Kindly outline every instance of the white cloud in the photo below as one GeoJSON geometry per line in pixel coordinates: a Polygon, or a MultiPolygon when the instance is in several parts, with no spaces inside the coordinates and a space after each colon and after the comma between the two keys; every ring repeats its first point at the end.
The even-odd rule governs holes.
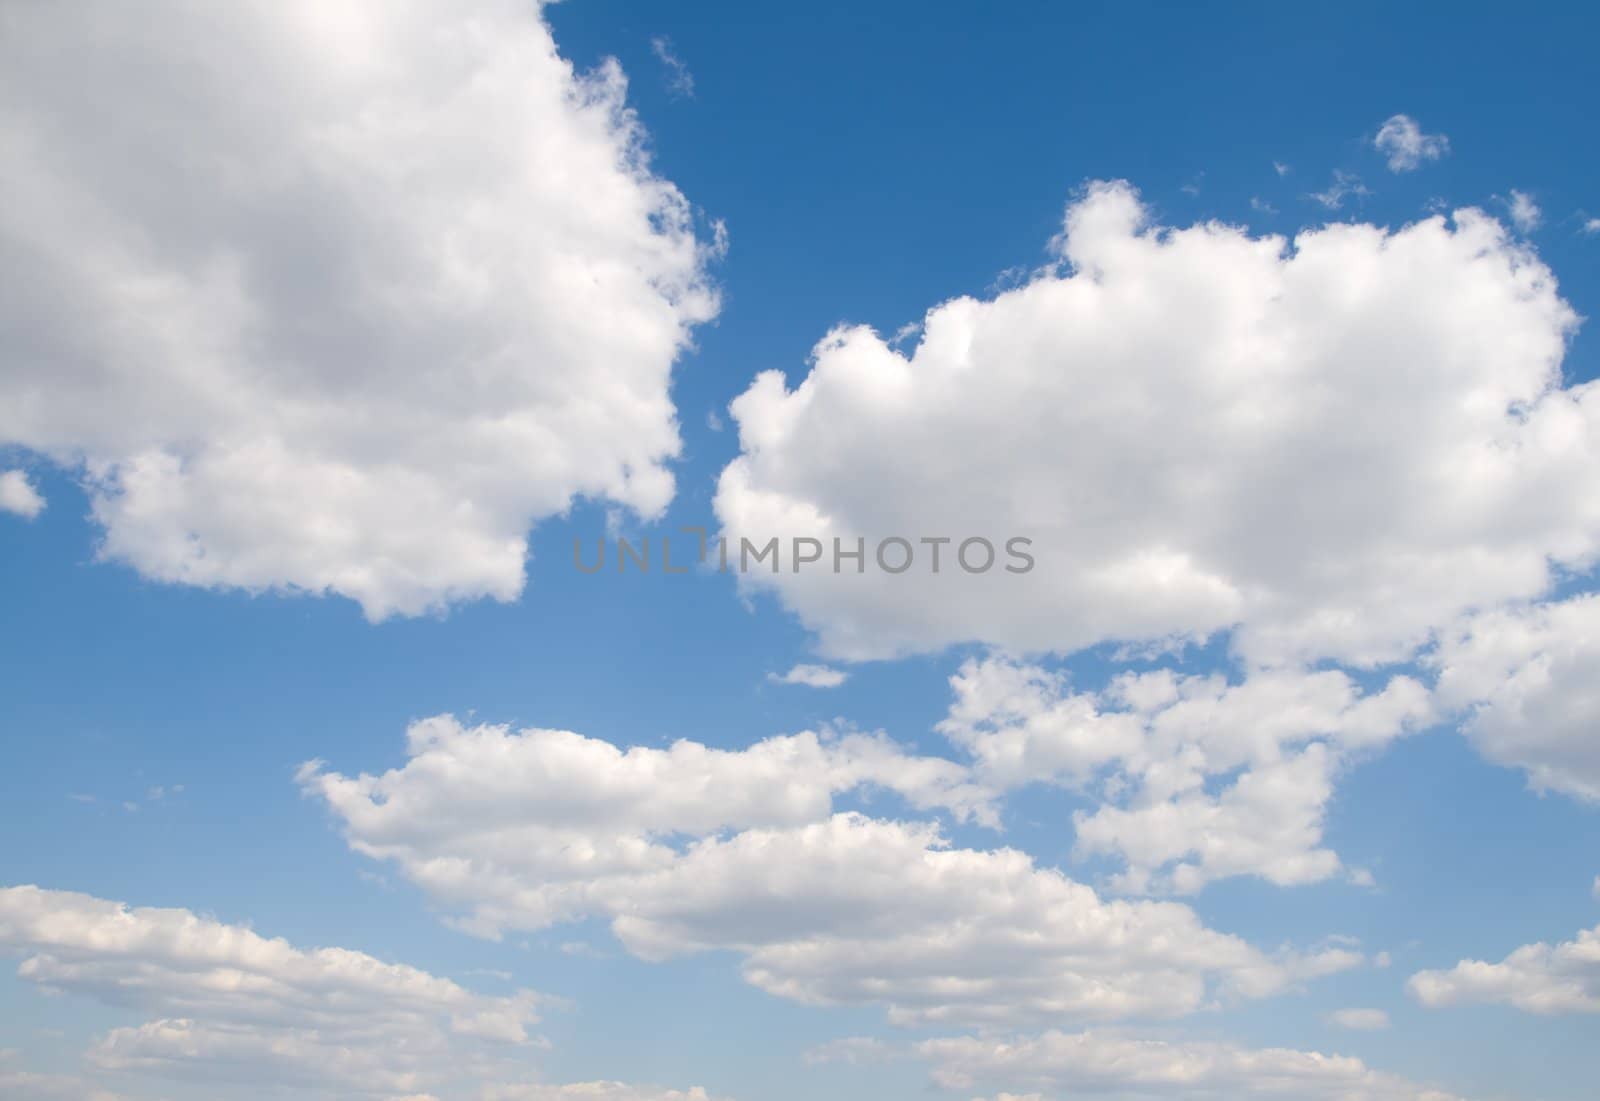
{"type": "Polygon", "coordinates": [[[18,470],[8,470],[0,473],[0,512],[10,512],[28,519],[36,518],[46,508],[46,500],[31,483],[25,472],[18,470]]]}
{"type": "Polygon", "coordinates": [[[1452,1095],[1370,1068],[1357,1058],[1279,1048],[1247,1049],[1219,1042],[1170,1042],[1095,1032],[1072,1034],[1053,1031],[1030,1037],[962,1037],[930,1040],[918,1045],[922,1056],[933,1064],[934,1081],[945,1088],[964,1090],[992,1085],[1034,1091],[1023,1095],[1000,1093],[1001,1098],[1077,1097],[1089,1094],[1128,1098],[1234,1098],[1242,1096],[1314,1101],[1459,1101],[1452,1095]]]}
{"type": "Polygon", "coordinates": [[[492,1085],[486,1088],[483,1095],[483,1101],[714,1101],[703,1087],[692,1087],[686,1090],[634,1085],[613,1081],[593,1081],[557,1085],[534,1083],[510,1085],[492,1085]]]}
{"type": "Polygon", "coordinates": [[[721,750],[683,739],[664,749],[636,746],[625,749],[572,732],[487,725],[464,727],[452,716],[440,716],[413,723],[407,730],[407,763],[378,776],[345,777],[314,761],[301,768],[300,783],[338,813],[369,855],[384,857],[411,852],[411,846],[483,845],[556,897],[566,882],[654,870],[675,859],[669,840],[754,827],[785,827],[823,821],[833,812],[833,796],[863,788],[891,789],[919,809],[950,808],[959,818],[992,820],[988,792],[975,786],[962,766],[941,758],[908,756],[884,735],[809,732],[765,739],[741,750],[721,750]]]}
{"type": "Polygon", "coordinates": [[[1512,221],[1516,228],[1523,233],[1529,233],[1538,227],[1542,220],[1542,210],[1530,194],[1512,188],[1507,205],[1512,221]]]}
{"type": "Polygon", "coordinates": [[[1390,1025],[1389,1015],[1381,1009],[1365,1008],[1347,1008],[1334,1011],[1329,1016],[1330,1022],[1342,1028],[1359,1031],[1377,1031],[1387,1029],[1390,1025]]]}
{"type": "Polygon", "coordinates": [[[345,594],[375,619],[487,596],[509,601],[522,591],[528,526],[584,495],[656,515],[670,500],[679,438],[668,386],[671,363],[717,306],[687,200],[648,168],[640,124],[624,104],[625,80],[613,62],[581,77],[558,55],[537,3],[508,0],[324,3],[313,0],[254,0],[221,8],[166,0],[133,8],[108,1],[51,6],[29,14],[25,32],[0,35],[0,173],[7,199],[0,213],[0,325],[8,334],[8,367],[0,376],[0,443],[26,447],[84,471],[106,554],[160,580],[205,586],[345,594]]]}
{"type": "Polygon", "coordinates": [[[1439,668],[1437,692],[1441,705],[1464,712],[1463,732],[1487,759],[1527,771],[1531,786],[1540,791],[1555,791],[1600,802],[1600,699],[1594,670],[1600,666],[1600,594],[1588,594],[1560,601],[1482,613],[1444,637],[1430,661],[1439,668]]]}
{"type": "Polygon", "coordinates": [[[1128,865],[1115,884],[1124,890],[1193,892],[1215,878],[1253,873],[1282,886],[1320,881],[1344,870],[1338,855],[1321,846],[1325,811],[1337,775],[1349,762],[1430,721],[1433,713],[1426,688],[1408,677],[1394,677],[1381,691],[1365,694],[1343,672],[1258,672],[1237,685],[1220,676],[1178,675],[1169,670],[1119,674],[1102,693],[1071,692],[1065,676],[1002,658],[968,661],[951,681],[956,699],[939,729],[973,757],[978,781],[1001,791],[1033,782],[1057,783],[1101,794],[1098,808],[1075,814],[1076,850],[1080,855],[1113,854],[1128,865]]]}
{"type": "Polygon", "coordinates": [[[11,1101],[125,1101],[118,1095],[103,1088],[80,1076],[50,1073],[38,1073],[16,1069],[18,1052],[8,1049],[0,1049],[0,1095],[11,1101]]]}
{"type": "Polygon", "coordinates": [[[1583,232],[1589,235],[1593,235],[1600,234],[1600,218],[1588,218],[1583,225],[1583,232]]]}
{"type": "Polygon", "coordinates": [[[1415,170],[1425,160],[1437,160],[1449,152],[1449,142],[1444,134],[1425,134],[1415,120],[1404,114],[1396,114],[1387,120],[1378,131],[1373,142],[1375,148],[1386,157],[1389,170],[1397,173],[1415,170]]]}
{"type": "Polygon", "coordinates": [[[411,1092],[488,1052],[479,1042],[497,1046],[527,1044],[539,997],[526,990],[507,996],[483,996],[427,972],[338,947],[306,950],[179,909],[136,908],[82,894],[25,886],[0,889],[0,949],[24,955],[19,977],[47,991],[87,996],[111,1006],[157,1015],[143,1024],[112,1029],[89,1050],[89,1063],[100,1072],[137,1072],[171,1079],[206,1078],[241,1084],[312,1083],[343,1096],[411,1092]]]}
{"type": "Polygon", "coordinates": [[[800,685],[817,688],[829,688],[841,686],[848,678],[848,673],[828,666],[802,663],[794,666],[784,674],[769,674],[769,680],[779,684],[800,685]]]}
{"type": "Polygon", "coordinates": [[[675,53],[670,39],[662,36],[656,36],[651,39],[652,52],[663,65],[668,89],[675,97],[694,98],[694,78],[687,66],[675,53]]]}
{"type": "Polygon", "coordinates": [[[1333,182],[1323,191],[1311,193],[1309,197],[1330,210],[1337,210],[1342,208],[1346,199],[1353,197],[1359,199],[1367,197],[1372,194],[1359,177],[1341,170],[1335,170],[1333,182]]]}
{"type": "Polygon", "coordinates": [[[876,1064],[892,1061],[901,1054],[898,1049],[875,1037],[855,1036],[835,1039],[809,1049],[803,1053],[803,1061],[811,1065],[834,1063],[843,1063],[851,1065],[876,1064]]]}
{"type": "Polygon", "coordinates": [[[1435,1008],[1468,1004],[1499,1004],[1542,1015],[1600,1012],[1600,926],[1579,932],[1573,940],[1553,945],[1540,942],[1518,948],[1498,964],[1465,959],[1448,971],[1422,971],[1412,976],[1406,987],[1421,1004],[1435,1008]]]}
{"type": "Polygon", "coordinates": [[[905,356],[865,327],[840,327],[817,346],[809,374],[791,391],[780,372],[764,372],[733,405],[743,453],[722,472],[715,509],[730,535],[832,538],[1030,537],[1037,565],[1030,573],[765,571],[742,576],[746,587],[772,590],[819,635],[825,655],[855,660],[926,651],[977,640],[1015,651],[1070,652],[1105,640],[1183,640],[1235,628],[1234,646],[1252,664],[1328,658],[1361,664],[1403,659],[1462,611],[1545,592],[1556,565],[1586,564],[1600,552],[1600,385],[1562,387],[1561,364],[1576,319],[1543,264],[1490,217],[1471,209],[1390,231],[1366,224],[1333,224],[1286,240],[1211,223],[1175,231],[1155,227],[1127,184],[1097,184],[1069,208],[1058,251],[1072,273],[1046,272],[989,300],[959,298],[931,309],[916,350],[905,356]]]}
{"type": "Polygon", "coordinates": [[[829,794],[892,782],[911,801],[966,807],[965,770],[945,760],[904,757],[878,738],[825,743],[808,734],[764,741],[737,753],[680,742],[669,750],[619,749],[572,734],[461,727],[441,718],[413,728],[408,765],[378,777],[349,778],[311,766],[301,780],[338,815],[355,850],[393,863],[471,932],[490,935],[594,917],[605,919],[628,952],[650,960],[703,951],[737,952],[747,980],[764,991],[810,1004],[884,1005],[897,1023],[1182,1015],[1222,998],[1261,997],[1361,961],[1345,949],[1266,953],[1205,927],[1190,908],[1173,903],[1110,901],[1017,851],[954,849],[934,824],[883,821],[833,810],[829,794]]]}

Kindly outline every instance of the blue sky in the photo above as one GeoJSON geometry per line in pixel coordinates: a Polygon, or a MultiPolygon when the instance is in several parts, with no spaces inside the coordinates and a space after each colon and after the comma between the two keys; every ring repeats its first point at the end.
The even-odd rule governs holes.
{"type": "Polygon", "coordinates": [[[1600,547],[1595,380],[1600,194],[1592,129],[1594,12],[1579,5],[1497,8],[831,5],[779,11],[573,1],[548,8],[487,3],[476,32],[446,4],[341,24],[250,7],[254,36],[168,10],[135,28],[104,6],[7,17],[0,173],[24,200],[0,220],[2,469],[20,472],[0,514],[2,885],[45,889],[0,906],[0,951],[25,963],[0,980],[0,1083],[20,1097],[342,1097],[718,1099],[1246,1096],[1575,1100],[1592,1094],[1600,900],[1594,565],[1600,547]],[[948,579],[578,573],[573,539],[681,537],[683,525],[766,534],[1029,534],[1044,551],[1033,576],[948,579]],[[364,954],[459,984],[433,1001],[318,958],[206,955],[208,922],[364,954]],[[590,742],[572,788],[498,786],[559,771],[530,728],[660,751],[682,740],[739,755],[724,766],[658,764],[644,790],[590,742]],[[900,754],[859,785],[749,758],[769,739],[822,731],[823,772],[866,768],[847,732],[883,732],[900,754]],[[612,829],[656,850],[651,875],[551,872],[525,852],[606,850],[612,829]],[[337,780],[406,768],[409,725],[454,715],[438,772],[398,772],[387,795],[340,798],[337,780]],[[1172,675],[1219,708],[1192,728],[1117,696],[1118,677],[1172,675]],[[1129,925],[1125,940],[1020,966],[1006,946],[1059,936],[1062,917],[1129,925]],[[635,118],[572,106],[601,93],[538,57],[545,30],[580,74],[617,62],[635,118]],[[961,864],[898,857],[886,829],[931,823],[961,864]],[[990,820],[913,778],[932,757],[980,789],[990,820]],[[189,913],[191,938],[141,908],[78,940],[100,900],[189,913]],[[1054,911],[994,900],[1056,889],[1053,868],[1097,893],[1054,911]],[[192,982],[244,973],[300,992],[200,996],[192,982]],[[1417,691],[1407,715],[1352,713],[1400,679],[1417,691]],[[1199,779],[1170,798],[1200,819],[1163,818],[1158,778],[1195,766],[1199,779]],[[519,1039],[439,1023],[518,1008],[519,1039]],[[1065,993],[1086,972],[1135,1008],[1107,1010],[1065,993]],[[969,910],[924,893],[910,868],[939,866],[969,910]],[[1092,281],[1108,326],[1058,324],[1092,281]],[[837,688],[778,682],[799,663],[846,672],[837,688]],[[1255,774],[1268,793],[1231,820],[1226,791],[1255,774]],[[983,686],[964,742],[952,678],[983,686]],[[375,1038],[342,1016],[376,990],[375,1038]],[[218,1030],[170,1047],[152,1021],[218,1030]],[[1020,771],[992,763],[1010,734],[1028,743],[1020,771]],[[1228,687],[1284,692],[1228,710],[1228,687]],[[882,334],[818,348],[842,324],[882,334]],[[1383,1011],[1380,1028],[1340,1026],[1355,1009],[1383,1011]],[[826,518],[801,531],[774,502],[826,518]],[[1307,1071],[1308,1051],[1361,1060],[1307,1071]],[[1004,880],[997,849],[1032,864],[1004,880]]]}

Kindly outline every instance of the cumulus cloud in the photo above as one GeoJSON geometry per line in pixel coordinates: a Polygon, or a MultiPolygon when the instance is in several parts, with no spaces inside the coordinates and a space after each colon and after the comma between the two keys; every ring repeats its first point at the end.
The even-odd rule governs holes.
{"type": "Polygon", "coordinates": [[[1390,171],[1398,173],[1416,170],[1424,160],[1438,160],[1450,151],[1448,139],[1444,134],[1425,134],[1415,120],[1404,114],[1396,114],[1387,120],[1378,131],[1373,142],[1374,147],[1387,158],[1387,164],[1390,171]]]}
{"type": "Polygon", "coordinates": [[[769,679],[777,683],[822,688],[838,687],[848,679],[848,673],[829,666],[802,663],[794,666],[784,674],[769,674],[769,679]]]}
{"type": "Polygon", "coordinates": [[[137,7],[95,1],[6,13],[0,40],[0,161],[0,326],[9,334],[0,379],[0,443],[32,449],[84,474],[105,553],[156,579],[195,585],[344,594],[377,619],[481,597],[511,600],[523,589],[528,527],[583,496],[657,515],[671,498],[679,436],[668,384],[672,363],[718,306],[688,201],[652,171],[615,62],[581,76],[558,53],[537,3],[506,0],[322,3],[310,0],[252,0],[224,8],[166,0],[137,7]]]}
{"type": "Polygon", "coordinates": [[[1352,761],[1427,723],[1433,715],[1428,690],[1410,677],[1395,676],[1380,690],[1364,694],[1345,672],[1261,671],[1234,685],[1221,675],[1180,675],[1168,669],[1117,675],[1103,692],[1073,692],[1064,675],[1001,657],[967,661],[950,681],[956,696],[940,730],[973,758],[976,779],[1000,791],[1038,781],[1072,787],[1101,797],[1098,808],[1074,815],[1077,853],[1120,856],[1127,868],[1114,882],[1121,890],[1192,892],[1216,878],[1252,873],[1284,886],[1324,880],[1344,870],[1338,855],[1321,846],[1326,807],[1338,773],[1352,761]]]}
{"type": "Polygon", "coordinates": [[[963,1090],[995,1086],[1033,1091],[1023,1095],[1000,1093],[999,1099],[1064,1098],[1093,1094],[1132,1099],[1161,1098],[1235,1098],[1244,1096],[1268,1099],[1334,1101],[1457,1101],[1454,1095],[1374,1070],[1357,1058],[1281,1048],[1249,1049],[1218,1042],[1176,1042],[1134,1038],[1099,1032],[1071,1033],[1053,1031],[1034,1036],[941,1038],[920,1043],[919,1053],[933,1065],[934,1080],[945,1088],[963,1090]]]}
{"type": "Polygon", "coordinates": [[[18,470],[8,470],[0,473],[0,512],[10,512],[28,519],[36,518],[46,508],[46,500],[31,483],[25,472],[18,470]]]}
{"type": "Polygon", "coordinates": [[[1592,562],[1600,548],[1600,386],[1562,386],[1561,363],[1576,319],[1541,261],[1491,217],[1470,208],[1391,231],[1365,224],[1334,224],[1285,239],[1209,222],[1177,230],[1156,226],[1129,185],[1095,184],[1068,208],[1054,268],[990,299],[958,298],[930,309],[916,349],[903,354],[864,326],[841,326],[817,345],[809,373],[791,390],[780,372],[765,372],[732,404],[743,452],[721,474],[715,509],[729,534],[831,537],[1031,537],[1036,566],[1029,572],[750,572],[741,583],[774,593],[819,635],[826,656],[865,660],[980,640],[1015,651],[1072,651],[1106,640],[1190,640],[1232,628],[1234,648],[1253,665],[1325,659],[1364,664],[1405,659],[1462,611],[1544,593],[1556,568],[1592,562]]]}
{"type": "Polygon", "coordinates": [[[1499,764],[1524,769],[1536,791],[1557,791],[1591,801],[1600,801],[1600,691],[1595,672],[1600,666],[1600,594],[1587,594],[1560,601],[1490,611],[1467,619],[1461,627],[1445,636],[1430,660],[1438,669],[1437,694],[1442,704],[1465,714],[1461,729],[1483,755],[1499,764]]]}
{"type": "Polygon", "coordinates": [[[835,810],[829,795],[861,786],[894,784],[908,801],[964,808],[966,771],[950,761],[904,757],[880,740],[824,742],[811,735],[771,739],[734,753],[681,742],[668,750],[619,749],[571,733],[460,727],[451,720],[433,720],[412,730],[410,762],[379,777],[348,778],[313,764],[301,781],[339,817],[355,850],[392,863],[452,913],[461,928],[488,935],[598,916],[631,954],[651,960],[704,951],[737,952],[747,980],[762,990],[809,1004],[883,1005],[898,1023],[1178,1015],[1224,999],[1262,997],[1361,961],[1347,949],[1265,952],[1206,927],[1190,908],[1174,903],[1111,900],[1016,851],[953,849],[935,823],[881,820],[835,810]]]}
{"type": "Polygon", "coordinates": [[[507,996],[476,995],[448,979],[342,948],[304,949],[180,909],[135,908],[83,894],[22,886],[0,889],[0,949],[23,955],[19,977],[49,992],[87,996],[110,1006],[156,1015],[145,1023],[111,1029],[92,1046],[87,1059],[97,1071],[150,1074],[169,1079],[202,1078],[237,1084],[286,1083],[314,1085],[343,1096],[410,1093],[447,1075],[457,1063],[489,1066],[487,1051],[530,1042],[529,1027],[538,1020],[538,996],[526,990],[507,996]]]}
{"type": "Polygon", "coordinates": [[[1600,1013],[1600,926],[1579,932],[1573,940],[1557,944],[1537,943],[1518,948],[1499,963],[1465,959],[1450,970],[1421,971],[1409,979],[1406,989],[1423,1005],[1435,1008],[1468,1004],[1501,1004],[1541,1015],[1600,1013]]]}

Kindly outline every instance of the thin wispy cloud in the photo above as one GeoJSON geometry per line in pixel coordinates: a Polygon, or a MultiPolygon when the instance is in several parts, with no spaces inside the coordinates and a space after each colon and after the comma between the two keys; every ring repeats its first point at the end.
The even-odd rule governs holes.
{"type": "Polygon", "coordinates": [[[1340,210],[1349,198],[1361,199],[1371,195],[1371,190],[1366,187],[1358,175],[1341,170],[1335,170],[1333,182],[1324,191],[1312,193],[1308,196],[1330,210],[1340,210]]]}
{"type": "Polygon", "coordinates": [[[693,75],[683,61],[676,54],[670,39],[664,36],[656,36],[651,39],[651,50],[663,66],[667,89],[676,98],[693,98],[695,91],[695,83],[693,75]]]}
{"type": "Polygon", "coordinates": [[[799,685],[816,688],[831,688],[841,686],[848,678],[848,674],[830,666],[800,663],[795,665],[783,674],[774,673],[768,674],[768,679],[775,683],[790,685],[799,685]]]}
{"type": "Polygon", "coordinates": [[[1517,189],[1512,189],[1506,202],[1513,225],[1524,234],[1531,232],[1542,224],[1542,210],[1531,194],[1517,189]]]}

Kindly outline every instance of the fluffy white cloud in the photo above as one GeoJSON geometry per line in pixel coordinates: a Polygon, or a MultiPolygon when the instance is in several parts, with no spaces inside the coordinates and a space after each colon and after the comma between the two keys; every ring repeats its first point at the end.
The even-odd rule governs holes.
{"type": "Polygon", "coordinates": [[[0,473],[0,512],[10,512],[32,520],[46,508],[46,501],[29,480],[25,472],[18,470],[8,470],[0,473]]]}
{"type": "Polygon", "coordinates": [[[1210,222],[1179,230],[1155,226],[1127,184],[1095,184],[1070,207],[1055,251],[1070,271],[1050,270],[989,300],[958,298],[930,310],[918,346],[907,356],[864,327],[841,327],[819,343],[808,375],[791,391],[778,371],[763,373],[733,405],[743,452],[721,476],[715,507],[729,534],[814,538],[1030,537],[1037,567],[1024,574],[943,569],[750,572],[743,583],[776,591],[837,657],[874,658],[980,639],[1016,651],[1072,651],[1103,640],[1192,638],[1235,627],[1234,646],[1253,664],[1328,658],[1363,664],[1404,658],[1463,610],[1545,592],[1556,565],[1586,564],[1600,551],[1600,386],[1562,387],[1564,345],[1576,322],[1548,269],[1489,216],[1470,209],[1390,231],[1371,225],[1335,224],[1284,240],[1210,222]]]}
{"type": "Polygon", "coordinates": [[[1097,1032],[1071,1034],[1053,1031],[1036,1036],[1015,1038],[967,1037],[930,1040],[918,1045],[921,1055],[933,1063],[935,1081],[950,1089],[994,1085],[1039,1091],[1025,1095],[999,1094],[1017,1101],[1048,1096],[1077,1097],[1089,1093],[1120,1098],[1235,1098],[1240,1096],[1330,1101],[1459,1101],[1452,1095],[1374,1070],[1357,1058],[1278,1048],[1252,1050],[1217,1042],[1175,1042],[1133,1038],[1097,1032]]]}
{"type": "Polygon", "coordinates": [[[525,1044],[537,1015],[537,996],[525,990],[505,997],[475,994],[445,978],[338,947],[307,950],[180,909],[136,908],[82,894],[20,886],[0,889],[0,950],[23,955],[19,977],[48,991],[88,996],[108,1005],[158,1016],[137,1026],[115,1028],[89,1051],[90,1064],[104,1072],[146,1072],[166,1078],[203,1078],[238,1084],[313,1084],[343,1096],[409,1093],[500,1046],[525,1044]]]}
{"type": "Polygon", "coordinates": [[[831,688],[841,686],[848,678],[848,673],[829,666],[802,663],[794,666],[784,674],[769,674],[769,679],[777,683],[807,686],[817,688],[831,688]]]}
{"type": "Polygon", "coordinates": [[[668,375],[693,326],[716,313],[690,206],[671,184],[652,174],[614,62],[580,76],[558,54],[536,0],[371,0],[330,5],[313,0],[250,0],[223,8],[168,0],[137,6],[95,1],[9,10],[0,16],[0,284],[0,326],[8,335],[0,381],[0,443],[25,446],[85,473],[106,554],[153,578],[197,585],[339,593],[357,600],[372,619],[484,596],[512,600],[523,588],[527,528],[582,495],[657,514],[674,492],[667,463],[680,449],[668,375]]]}
{"type": "Polygon", "coordinates": [[[1449,151],[1448,138],[1442,134],[1425,134],[1415,120],[1404,114],[1397,114],[1385,121],[1374,138],[1373,146],[1386,157],[1389,169],[1396,173],[1416,170],[1424,160],[1438,160],[1449,151]]]}
{"type": "Polygon", "coordinates": [[[1489,760],[1526,770],[1534,789],[1558,791],[1592,801],[1600,800],[1600,636],[1600,594],[1588,594],[1561,601],[1487,612],[1469,619],[1459,629],[1446,635],[1430,660],[1439,667],[1437,691],[1441,704],[1466,713],[1463,731],[1489,760]]]}
{"type": "Polygon", "coordinates": [[[379,859],[404,858],[412,870],[444,890],[461,871],[450,856],[468,846],[526,884],[537,884],[549,910],[540,925],[583,907],[581,887],[598,878],[651,872],[678,859],[673,840],[747,828],[794,826],[823,821],[832,813],[834,796],[859,789],[891,789],[919,809],[948,808],[960,817],[993,820],[987,792],[972,783],[965,768],[945,759],[908,756],[883,735],[825,732],[773,737],[733,752],[682,739],[665,749],[637,746],[625,749],[572,732],[487,725],[465,727],[449,715],[414,722],[407,730],[407,763],[377,776],[344,777],[313,761],[301,768],[300,782],[338,814],[362,852],[379,859]]]}
{"type": "Polygon", "coordinates": [[[833,810],[831,796],[864,785],[893,785],[911,801],[967,807],[966,770],[949,761],[906,757],[878,738],[777,737],[732,754],[682,742],[666,750],[617,748],[570,733],[462,727],[440,718],[414,727],[407,766],[378,776],[348,778],[313,764],[301,781],[339,816],[355,849],[390,862],[455,913],[464,929],[487,935],[591,917],[605,918],[624,947],[646,960],[717,949],[742,955],[746,979],[767,992],[813,1004],[879,1004],[900,1023],[1176,1015],[1227,998],[1264,996],[1360,961],[1348,950],[1266,953],[1204,926],[1191,908],[1173,903],[1112,901],[1015,851],[952,849],[934,824],[876,820],[833,810]]]}
{"type": "Polygon", "coordinates": [[[1254,873],[1282,886],[1323,880],[1341,871],[1340,857],[1321,845],[1325,812],[1337,774],[1353,760],[1428,722],[1433,712],[1427,690],[1411,677],[1395,676],[1382,690],[1366,694],[1342,671],[1261,671],[1234,685],[1221,676],[1178,675],[1169,670],[1118,674],[1103,693],[1072,692],[1064,675],[999,657],[967,662],[951,681],[956,699],[939,729],[974,758],[977,779],[1000,790],[1032,782],[1057,783],[1100,794],[1102,806],[1075,816],[1077,852],[1120,855],[1128,867],[1116,882],[1121,889],[1192,892],[1215,878],[1254,873]]]}
{"type": "Polygon", "coordinates": [[[1389,1015],[1384,1010],[1371,1008],[1347,1008],[1334,1011],[1329,1016],[1329,1021],[1341,1028],[1358,1031],[1377,1031],[1387,1029],[1390,1024],[1389,1015]]]}
{"type": "Polygon", "coordinates": [[[1448,971],[1423,971],[1412,976],[1406,988],[1423,1006],[1440,1007],[1469,1004],[1501,1004],[1538,1014],[1600,1013],[1600,926],[1579,932],[1575,939],[1557,944],[1537,943],[1518,948],[1499,963],[1465,959],[1448,971]]]}

